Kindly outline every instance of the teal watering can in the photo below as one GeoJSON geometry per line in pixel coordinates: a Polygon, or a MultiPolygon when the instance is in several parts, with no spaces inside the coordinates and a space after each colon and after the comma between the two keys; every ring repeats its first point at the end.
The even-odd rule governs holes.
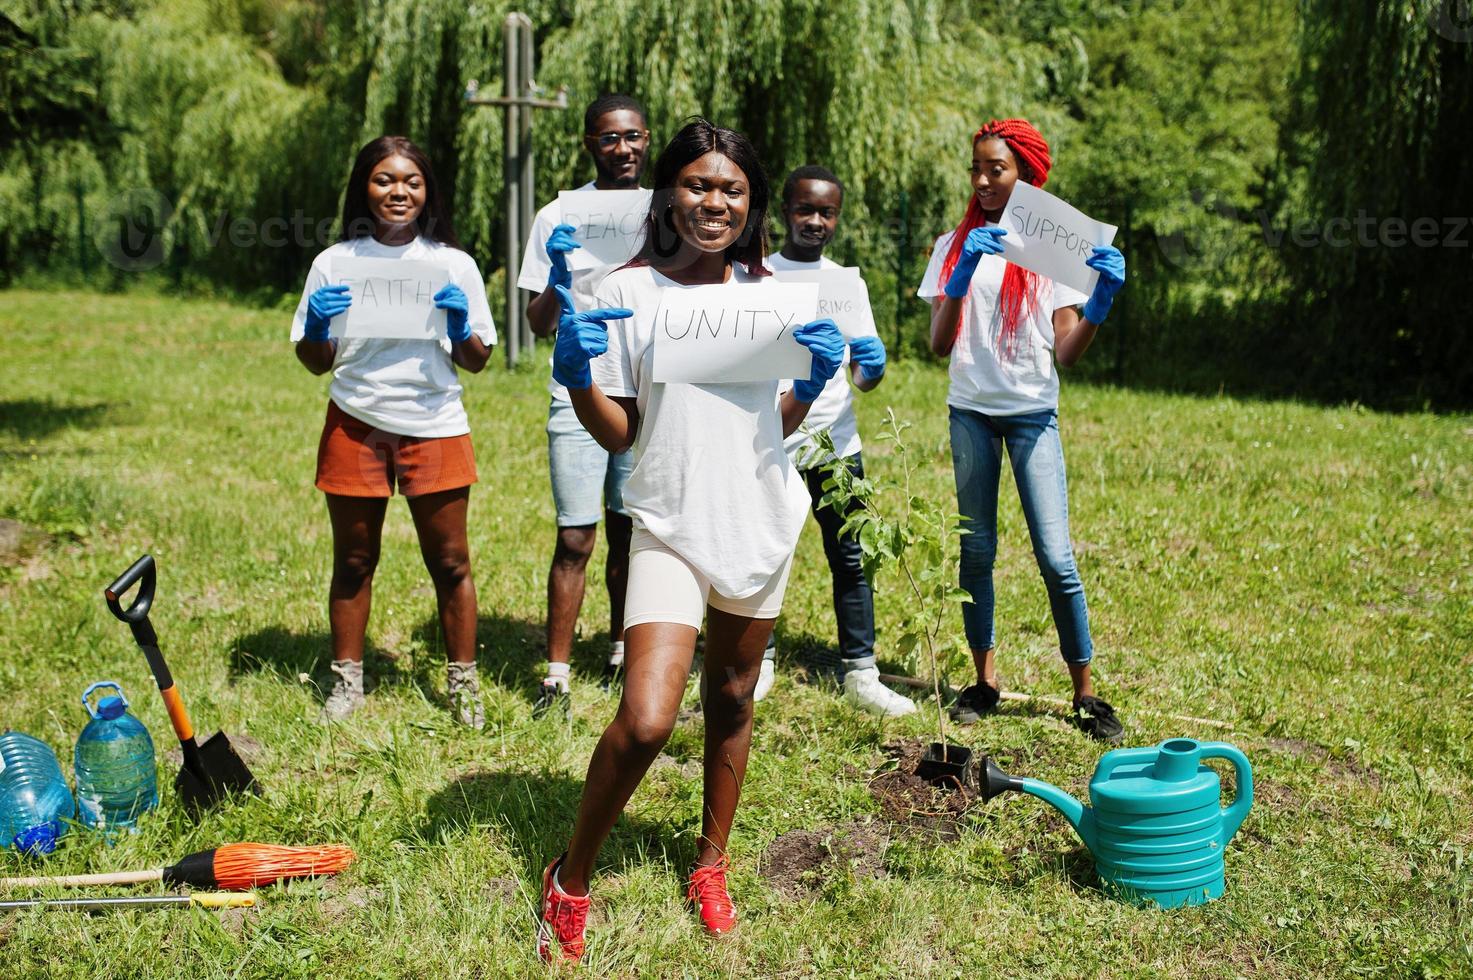
{"type": "Polygon", "coordinates": [[[987,758],[981,783],[985,800],[1007,791],[1022,791],[1042,799],[1061,811],[1095,857],[1097,872],[1107,891],[1140,906],[1153,902],[1163,908],[1200,904],[1221,896],[1224,890],[1224,852],[1252,805],[1252,769],[1245,754],[1230,744],[1181,738],[1164,741],[1159,746],[1113,750],[1102,757],[1090,782],[1090,806],[1085,806],[1054,785],[1034,779],[1009,776],[987,758]],[[1230,760],[1237,771],[1237,796],[1229,806],[1221,807],[1219,775],[1201,761],[1216,758],[1230,760]]]}

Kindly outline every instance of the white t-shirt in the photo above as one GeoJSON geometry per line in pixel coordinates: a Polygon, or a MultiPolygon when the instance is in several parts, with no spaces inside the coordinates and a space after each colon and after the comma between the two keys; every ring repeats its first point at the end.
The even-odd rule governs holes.
{"type": "MultiPolygon", "coordinates": [[[[448,341],[365,338],[341,338],[333,365],[329,396],[346,413],[387,432],[418,437],[447,437],[469,433],[468,419],[461,400],[462,392],[448,341]]],[[[481,274],[475,260],[465,252],[421,236],[403,246],[388,246],[367,235],[333,244],[314,259],[292,324],[291,339],[294,343],[304,337],[308,297],[328,283],[331,260],[336,257],[397,258],[438,262],[447,268],[446,282],[457,284],[467,296],[469,327],[488,346],[496,343],[496,334],[481,274]]]]}
{"type": "MultiPolygon", "coordinates": [[[[794,553],[810,501],[802,479],[784,450],[776,381],[717,384],[655,383],[651,380],[656,316],[665,290],[687,288],[647,266],[615,270],[604,279],[596,295],[596,306],[630,308],[634,317],[609,321],[608,351],[591,362],[592,379],[607,396],[636,398],[640,425],[634,448],[634,469],[624,490],[624,506],[636,521],[706,576],[720,595],[740,599],[758,592],[794,553]]],[[[733,284],[763,281],[736,264],[728,281],[733,284]]]]}
{"type": "MultiPolygon", "coordinates": [[[[561,207],[559,199],[555,198],[537,212],[523,252],[517,283],[518,287],[539,294],[546,290],[551,264],[546,252],[546,243],[556,226],[561,223],[561,207]]],[[[572,284],[570,289],[576,310],[585,311],[594,308],[593,299],[596,287],[615,266],[599,266],[590,268],[569,268],[572,284]]],[[[569,402],[566,388],[555,381],[549,380],[548,389],[553,401],[569,402]]],[[[580,191],[597,190],[594,181],[575,189],[580,191]]]]}
{"type": "MultiPolygon", "coordinates": [[[[795,464],[805,468],[821,463],[811,432],[829,430],[839,458],[846,458],[860,452],[862,448],[850,384],[849,352],[846,345],[841,366],[812,404],[804,423],[785,440],[785,449],[795,464]]],[[[803,262],[787,259],[778,252],[766,258],[767,267],[775,271],[796,271],[840,268],[839,264],[823,256],[816,262],[803,262]]],[[[779,389],[785,391],[792,387],[792,381],[784,381],[779,389]]]]}
{"type": "MultiPolygon", "coordinates": [[[[948,405],[989,415],[1004,416],[1058,408],[1059,383],[1053,360],[1054,332],[1052,313],[1062,307],[1082,305],[1088,297],[1070,287],[1039,276],[1038,304],[1031,318],[1025,314],[1018,324],[1011,358],[999,353],[1001,323],[998,299],[1007,262],[1000,256],[984,255],[972,276],[963,311],[961,328],[950,356],[948,405]]],[[[937,238],[917,296],[928,299],[944,295],[939,273],[954,236],[954,230],[937,238]]]]}

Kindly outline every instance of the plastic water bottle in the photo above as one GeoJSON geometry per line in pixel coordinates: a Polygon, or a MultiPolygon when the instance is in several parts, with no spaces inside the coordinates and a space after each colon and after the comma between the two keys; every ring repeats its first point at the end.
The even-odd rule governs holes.
{"type": "Polygon", "coordinates": [[[55,754],[47,744],[24,733],[8,731],[0,735],[0,847],[14,848],[24,853],[47,854],[54,850],[57,841],[67,830],[67,822],[75,815],[75,805],[55,754]]]}
{"type": "Polygon", "coordinates": [[[107,831],[134,827],[140,816],[157,805],[156,768],[153,742],[145,726],[127,711],[128,703],[120,686],[111,680],[91,684],[82,695],[82,701],[92,718],[77,740],[74,759],[78,807],[82,823],[86,826],[107,831]],[[117,694],[100,698],[94,709],[89,697],[100,688],[114,688],[117,694]]]}

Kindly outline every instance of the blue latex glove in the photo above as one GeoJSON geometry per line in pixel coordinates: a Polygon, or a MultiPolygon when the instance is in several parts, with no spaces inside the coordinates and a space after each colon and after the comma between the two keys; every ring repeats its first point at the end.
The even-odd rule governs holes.
{"type": "Polygon", "coordinates": [[[818,397],[828,382],[840,368],[845,347],[845,341],[835,323],[830,319],[824,318],[810,322],[796,329],[793,334],[794,339],[808,349],[812,356],[812,367],[809,379],[795,379],[792,391],[796,399],[809,404],[818,397]]]}
{"type": "Polygon", "coordinates": [[[994,226],[972,228],[965,240],[957,263],[943,290],[948,297],[959,299],[965,297],[973,274],[983,255],[1003,254],[1003,245],[1000,239],[1006,234],[1006,229],[994,226]]]}
{"type": "Polygon", "coordinates": [[[571,274],[567,266],[566,257],[572,250],[582,247],[575,237],[576,227],[565,224],[560,224],[554,228],[545,245],[545,250],[551,263],[548,279],[548,287],[560,286],[571,289],[572,281],[571,274]]]}
{"type": "Polygon", "coordinates": [[[351,304],[350,287],[344,284],[323,286],[312,293],[308,299],[305,321],[304,334],[305,339],[319,342],[328,340],[331,319],[347,310],[351,304]]]}
{"type": "Polygon", "coordinates": [[[566,286],[555,285],[561,311],[554,349],[552,374],[554,381],[570,389],[587,389],[592,383],[589,361],[606,352],[608,345],[606,320],[623,319],[633,316],[633,310],[621,308],[596,309],[580,313],[575,311],[571,294],[566,286]]]}
{"type": "Polygon", "coordinates": [[[877,336],[866,336],[856,338],[849,343],[852,361],[859,366],[861,376],[868,380],[877,380],[883,376],[886,368],[887,356],[883,341],[877,336]]]}
{"type": "Polygon", "coordinates": [[[1113,246],[1096,246],[1084,264],[1100,273],[1093,291],[1083,310],[1084,317],[1096,325],[1102,324],[1109,312],[1115,296],[1123,286],[1126,276],[1125,261],[1121,252],[1113,246]]]}
{"type": "Polygon", "coordinates": [[[447,332],[448,339],[453,343],[462,343],[470,338],[471,332],[468,320],[468,299],[459,286],[453,283],[449,283],[438,291],[432,298],[437,308],[446,310],[447,332]]]}

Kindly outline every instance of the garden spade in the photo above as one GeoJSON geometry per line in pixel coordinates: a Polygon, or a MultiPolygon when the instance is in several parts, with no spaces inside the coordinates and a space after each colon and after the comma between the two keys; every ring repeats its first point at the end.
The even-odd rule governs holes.
{"type": "Polygon", "coordinates": [[[181,745],[183,765],[175,780],[175,787],[187,810],[194,816],[231,794],[260,791],[255,778],[223,732],[218,731],[201,744],[197,742],[189,716],[159,647],[156,635],[148,616],[154,597],[156,581],[156,565],[151,555],[143,555],[105,590],[106,601],[113,615],[130,626],[135,640],[143,651],[158,685],[172,724],[181,745]],[[125,610],[119,598],[136,583],[140,585],[136,597],[125,610]]]}

